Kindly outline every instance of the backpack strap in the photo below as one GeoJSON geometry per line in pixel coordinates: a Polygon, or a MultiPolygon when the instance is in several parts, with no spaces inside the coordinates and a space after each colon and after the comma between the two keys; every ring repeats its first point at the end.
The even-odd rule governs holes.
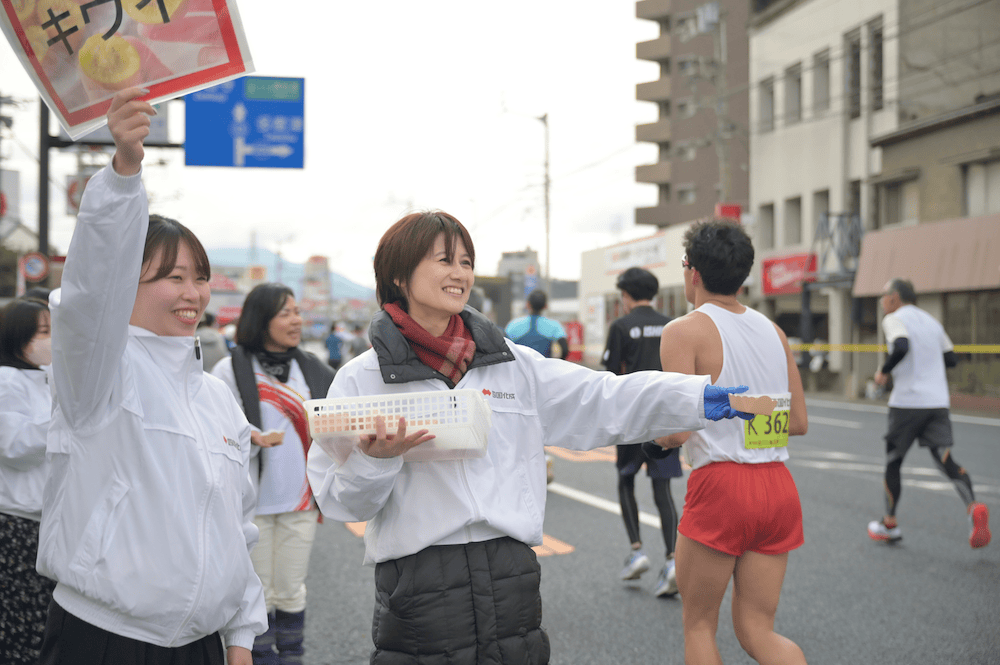
{"type": "Polygon", "coordinates": [[[232,349],[232,366],[236,383],[243,405],[244,413],[250,423],[261,430],[262,425],[259,394],[253,369],[251,355],[242,347],[238,345],[232,349]]]}
{"type": "Polygon", "coordinates": [[[300,349],[296,347],[293,351],[293,357],[298,363],[303,373],[304,378],[310,390],[311,399],[325,399],[335,375],[335,371],[327,364],[322,362],[315,354],[300,349]]]}

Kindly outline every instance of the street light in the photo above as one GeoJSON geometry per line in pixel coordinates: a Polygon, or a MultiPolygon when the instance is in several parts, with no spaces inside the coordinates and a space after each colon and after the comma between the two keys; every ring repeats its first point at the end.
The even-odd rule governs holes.
{"type": "Polygon", "coordinates": [[[548,115],[546,113],[537,118],[544,124],[544,141],[545,147],[544,170],[545,230],[545,265],[544,286],[547,293],[551,298],[550,269],[550,185],[549,162],[549,132],[548,115]]]}

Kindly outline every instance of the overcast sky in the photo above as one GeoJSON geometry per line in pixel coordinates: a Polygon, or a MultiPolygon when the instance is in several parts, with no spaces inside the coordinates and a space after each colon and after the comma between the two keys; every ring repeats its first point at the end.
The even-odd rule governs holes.
{"type": "MultiPolygon", "coordinates": [[[[576,280],[580,275],[580,252],[652,233],[655,228],[634,226],[634,207],[655,205],[655,187],[634,183],[634,166],[657,161],[655,145],[634,143],[635,124],[656,120],[655,105],[635,100],[635,83],[657,79],[657,66],[635,60],[635,42],[658,36],[656,24],[635,18],[635,3],[630,1],[580,4],[569,0],[512,0],[500,4],[450,0],[362,2],[303,0],[287,3],[242,0],[238,3],[257,75],[306,78],[305,169],[184,167],[181,151],[149,151],[144,179],[155,211],[178,219],[191,227],[208,247],[247,246],[254,231],[259,245],[300,263],[315,253],[329,255],[332,269],[359,283],[374,285],[371,258],[383,230],[409,209],[441,208],[457,216],[470,230],[477,250],[477,274],[494,275],[501,252],[533,247],[544,261],[544,125],[535,117],[549,114],[550,140],[552,277],[576,280]]],[[[3,168],[21,170],[22,218],[33,229],[37,224],[38,96],[6,41],[0,47],[0,93],[26,102],[13,111],[14,131],[3,132],[3,168]]],[[[66,176],[75,171],[75,158],[52,151],[51,244],[65,252],[74,226],[63,204],[66,176]]],[[[170,103],[172,140],[183,140],[183,103],[170,103]]]]}

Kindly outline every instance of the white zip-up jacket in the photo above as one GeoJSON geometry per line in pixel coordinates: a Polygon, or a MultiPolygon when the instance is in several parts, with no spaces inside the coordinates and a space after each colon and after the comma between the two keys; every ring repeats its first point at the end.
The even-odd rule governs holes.
{"type": "MultiPolygon", "coordinates": [[[[622,376],[593,370],[557,359],[548,359],[525,347],[505,343],[501,331],[476,311],[467,307],[462,316],[476,343],[476,355],[457,387],[487,391],[493,418],[485,457],[452,461],[404,462],[401,457],[383,459],[367,456],[356,447],[341,466],[316,444],[309,451],[308,477],[323,515],[342,522],[366,521],[364,563],[369,565],[413,554],[433,545],[461,544],[508,536],[532,546],[541,544],[546,494],[546,468],[544,446],[551,445],[577,450],[644,441],[674,433],[701,429],[705,426],[704,391],[711,377],[649,371],[622,376]]],[[[327,396],[338,397],[389,394],[448,389],[443,377],[419,362],[411,348],[383,311],[371,323],[373,347],[339,370],[327,396]]]]}
{"type": "Polygon", "coordinates": [[[44,495],[38,559],[39,572],[58,581],[54,601],[76,617],[115,634],[165,647],[179,647],[221,630],[226,645],[251,648],[255,635],[265,632],[267,622],[262,587],[248,556],[259,535],[251,520],[255,499],[249,477],[250,427],[227,386],[204,372],[194,337],[162,337],[128,324],[137,290],[148,219],[147,198],[139,176],[121,177],[108,166],[92,178],[85,192],[59,290],[52,294],[54,409],[46,447],[51,468],[44,495]]]}
{"type": "Polygon", "coordinates": [[[48,467],[45,461],[46,437],[51,414],[51,396],[46,369],[26,370],[3,365],[0,369],[0,512],[38,521],[41,515],[42,497],[48,467]]]}

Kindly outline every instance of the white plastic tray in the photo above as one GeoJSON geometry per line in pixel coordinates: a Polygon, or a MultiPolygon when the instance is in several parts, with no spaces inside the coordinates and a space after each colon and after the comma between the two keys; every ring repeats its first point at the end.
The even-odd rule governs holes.
{"type": "Polygon", "coordinates": [[[311,438],[328,454],[343,464],[363,434],[375,434],[375,416],[383,416],[386,421],[386,432],[392,435],[396,430],[399,417],[406,417],[407,433],[424,428],[437,437],[420,445],[403,454],[403,460],[410,462],[475,458],[485,455],[492,412],[481,392],[470,389],[462,389],[357,397],[309,400],[305,402],[311,438]]]}

